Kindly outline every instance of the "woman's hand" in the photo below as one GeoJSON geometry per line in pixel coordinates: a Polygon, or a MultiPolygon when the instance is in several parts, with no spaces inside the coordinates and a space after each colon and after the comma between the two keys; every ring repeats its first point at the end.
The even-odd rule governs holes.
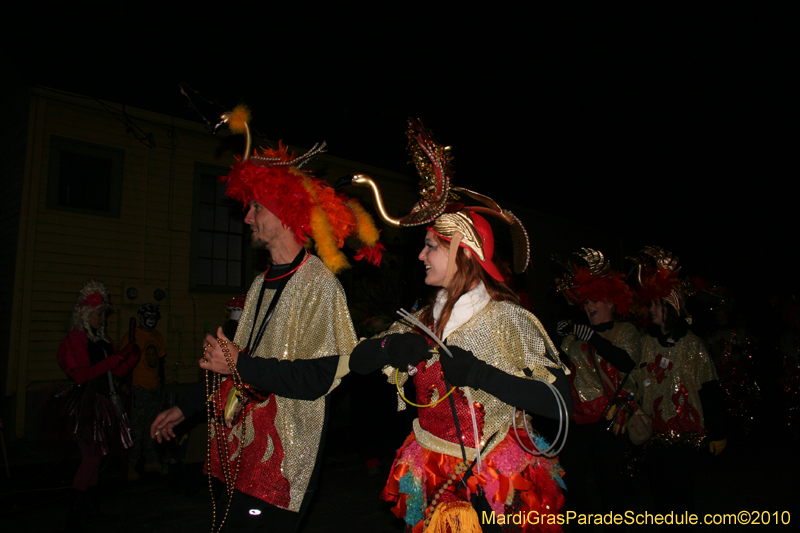
{"type": "Polygon", "coordinates": [[[456,346],[447,346],[453,356],[452,358],[443,351],[440,352],[440,361],[443,371],[445,377],[450,384],[460,387],[467,386],[468,377],[474,365],[483,363],[475,357],[473,353],[456,346]]]}
{"type": "Polygon", "coordinates": [[[416,333],[392,334],[383,338],[383,348],[386,352],[391,365],[403,371],[407,370],[409,366],[413,367],[423,360],[429,360],[432,356],[427,340],[422,336],[416,333]]]}
{"type": "Polygon", "coordinates": [[[164,440],[168,441],[175,437],[174,427],[185,419],[184,415],[180,408],[175,406],[159,414],[151,425],[150,432],[151,438],[155,439],[160,443],[164,440]]]}
{"type": "Polygon", "coordinates": [[[204,341],[204,352],[199,364],[202,369],[225,375],[231,374],[231,369],[229,364],[226,359],[226,355],[223,351],[223,345],[227,351],[235,367],[238,360],[239,350],[225,335],[221,327],[219,327],[216,339],[210,335],[207,335],[204,341]]]}

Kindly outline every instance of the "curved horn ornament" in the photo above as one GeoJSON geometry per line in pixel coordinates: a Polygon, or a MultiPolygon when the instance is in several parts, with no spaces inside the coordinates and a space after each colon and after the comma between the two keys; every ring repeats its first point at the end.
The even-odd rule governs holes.
{"type": "Polygon", "coordinates": [[[353,186],[369,188],[372,194],[373,200],[378,214],[383,221],[388,224],[395,227],[400,227],[404,225],[401,220],[390,216],[386,210],[379,187],[371,177],[365,174],[359,174],[350,176],[349,183],[345,182],[346,178],[341,179],[336,185],[337,187],[348,184],[353,186]]]}

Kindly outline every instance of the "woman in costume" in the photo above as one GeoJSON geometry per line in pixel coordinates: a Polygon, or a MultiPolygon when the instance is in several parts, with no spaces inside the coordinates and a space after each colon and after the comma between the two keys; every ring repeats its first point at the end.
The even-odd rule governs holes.
{"type": "Polygon", "coordinates": [[[118,351],[106,334],[106,317],[112,309],[109,293],[105,285],[95,280],[89,280],[80,291],[72,315],[67,336],[61,342],[57,355],[60,366],[75,383],[73,387],[57,395],[55,409],[72,439],[77,441],[81,451],[81,462],[73,480],[73,499],[70,510],[69,530],[80,530],[81,521],[97,512],[94,500],[101,460],[112,450],[126,449],[132,446],[131,427],[121,401],[114,388],[112,375],[121,378],[133,369],[139,359],[139,348],[133,343],[128,344],[122,351],[118,351]]]}
{"type": "Polygon", "coordinates": [[[651,322],[642,343],[642,363],[634,374],[639,391],[638,396],[642,410],[652,421],[652,437],[644,446],[644,471],[648,478],[656,513],[694,511],[693,486],[702,446],[717,456],[726,446],[722,396],[714,367],[703,341],[689,329],[691,318],[685,307],[685,298],[691,294],[690,289],[678,279],[677,257],[657,247],[646,247],[635,261],[639,264],[640,302],[649,304],[651,322]]]}
{"type": "MultiPolygon", "coordinates": [[[[508,222],[521,238],[521,271],[528,263],[528,238],[517,218],[487,198],[462,188],[455,190],[487,204],[489,208],[453,204],[447,173],[448,149],[435,144],[417,122],[411,121],[409,133],[412,156],[423,178],[423,198],[409,215],[398,221],[387,216],[376,193],[378,208],[384,221],[402,226],[429,224],[420,258],[426,269],[425,284],[441,288],[429,305],[411,317],[397,322],[378,337],[361,342],[351,354],[350,370],[364,374],[382,367],[399,391],[411,374],[416,387],[419,418],[413,423],[413,432],[399,450],[382,497],[396,504],[392,511],[406,521],[406,531],[418,533],[422,531],[500,531],[559,531],[558,513],[563,503],[562,470],[553,455],[536,455],[547,443],[525,430],[528,419],[515,408],[567,422],[572,405],[564,369],[557,359],[555,349],[537,318],[518,305],[517,295],[507,286],[494,261],[494,236],[488,222],[481,214],[491,214],[508,222]],[[445,343],[449,352],[432,340],[433,336],[445,343]],[[432,334],[423,333],[420,325],[429,328],[432,334]]],[[[353,182],[377,188],[366,176],[358,175],[353,182]]]]}
{"type": "MultiPolygon", "coordinates": [[[[599,251],[584,248],[582,253],[575,253],[586,262],[587,266],[563,262],[567,274],[557,280],[558,287],[570,303],[579,306],[586,313],[589,324],[573,324],[566,320],[558,323],[557,332],[563,339],[560,347],[569,357],[572,372],[570,378],[575,409],[570,427],[570,437],[561,456],[569,475],[568,508],[582,514],[590,513],[590,473],[595,480],[604,512],[624,513],[629,486],[626,453],[629,441],[624,425],[633,403],[627,401],[634,382],[627,377],[641,358],[641,335],[633,323],[617,320],[629,316],[633,294],[620,273],[611,269],[610,264],[599,251]]],[[[607,525],[603,528],[624,530],[624,525],[607,525]]]]}

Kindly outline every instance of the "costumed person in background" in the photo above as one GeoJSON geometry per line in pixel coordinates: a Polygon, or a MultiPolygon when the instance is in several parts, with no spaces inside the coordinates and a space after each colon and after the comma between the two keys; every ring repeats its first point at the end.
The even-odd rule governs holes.
{"type": "Polygon", "coordinates": [[[60,366],[75,383],[73,387],[56,396],[53,408],[55,415],[62,419],[72,438],[77,441],[81,451],[81,462],[73,480],[73,492],[67,531],[82,531],[84,521],[90,521],[99,514],[96,488],[99,478],[100,465],[103,457],[113,451],[130,448],[133,442],[131,426],[113,382],[112,375],[122,379],[137,363],[140,351],[135,344],[129,344],[118,352],[106,334],[106,317],[113,310],[106,285],[96,280],[89,280],[80,291],[69,324],[69,332],[60,345],[57,355],[60,366]]]}
{"type": "Polygon", "coordinates": [[[243,203],[248,213],[243,221],[251,227],[253,248],[269,250],[272,264],[264,274],[256,277],[249,291],[234,342],[227,339],[221,329],[205,338],[200,367],[207,371],[206,388],[198,387],[194,395],[179,400],[177,406],[158,415],[150,430],[155,439],[174,438],[174,425],[208,405],[210,438],[206,470],[227,484],[227,503],[215,506],[215,528],[233,532],[295,532],[316,488],[321,464],[320,458],[329,415],[328,394],[347,372],[349,354],[357,342],[342,286],[334,275],[349,265],[340,248],[349,235],[364,243],[363,254],[379,261],[378,230],[360,205],[338,193],[326,183],[299,170],[299,166],[323,149],[317,146],[303,156],[293,157],[281,146],[250,158],[249,113],[241,107],[223,116],[233,131],[248,135],[244,160],[234,165],[227,177],[227,195],[243,203]],[[312,237],[319,257],[304,248],[312,237]]]}
{"type": "Polygon", "coordinates": [[[646,247],[634,260],[638,265],[639,298],[642,303],[649,302],[651,323],[642,341],[642,358],[640,366],[633,374],[638,386],[638,395],[642,411],[652,421],[652,436],[645,445],[643,469],[649,480],[655,512],[680,514],[685,511],[694,512],[694,487],[701,446],[716,455],[722,452],[727,444],[724,411],[721,391],[715,370],[703,341],[688,328],[691,320],[684,301],[692,292],[690,285],[681,283],[678,277],[678,258],[658,247],[646,247]]]}
{"type": "MultiPolygon", "coordinates": [[[[134,481],[139,479],[138,465],[140,458],[144,460],[143,471],[148,472],[162,473],[162,466],[154,440],[149,438],[149,427],[155,417],[162,410],[165,373],[165,342],[160,332],[155,329],[161,317],[158,307],[151,303],[144,303],[138,310],[139,325],[135,332],[135,342],[141,352],[141,358],[131,374],[132,395],[131,422],[134,433],[133,445],[128,453],[128,479],[134,481]]],[[[127,333],[121,342],[124,346],[130,341],[127,333]]]]}
{"type": "Polygon", "coordinates": [[[547,443],[526,431],[529,418],[515,409],[568,422],[572,402],[564,367],[558,361],[556,350],[537,318],[518,305],[517,295],[508,287],[494,260],[494,234],[483,214],[495,216],[511,226],[517,245],[515,267],[520,272],[527,266],[529,254],[527,235],[518,219],[485,196],[462,189],[451,188],[448,172],[449,148],[434,143],[418,121],[409,120],[409,149],[422,179],[422,199],[404,219],[393,219],[386,214],[376,185],[367,175],[353,176],[353,184],[372,186],[379,212],[387,223],[403,226],[429,225],[420,257],[426,268],[425,284],[440,288],[428,306],[400,321],[375,338],[362,341],[351,354],[350,370],[363,374],[382,368],[403,398],[402,385],[413,374],[419,417],[413,423],[413,432],[399,450],[381,498],[396,503],[392,512],[405,520],[407,532],[423,532],[528,531],[556,531],[564,496],[560,466],[553,456],[535,455],[547,443]],[[456,190],[490,207],[467,207],[454,201],[456,190]],[[538,518],[538,524],[521,523],[520,516],[538,518]],[[432,335],[445,342],[450,354],[432,339],[432,335]]]}
{"type": "MultiPolygon", "coordinates": [[[[641,336],[634,324],[617,320],[629,316],[633,295],[620,272],[614,271],[601,252],[583,247],[583,253],[575,253],[586,261],[587,266],[561,261],[567,273],[557,280],[557,286],[571,304],[577,305],[586,313],[589,324],[574,324],[566,320],[558,323],[557,332],[562,338],[561,349],[568,355],[572,372],[570,378],[575,408],[570,426],[569,439],[560,457],[568,476],[567,508],[580,514],[592,513],[590,480],[592,475],[602,503],[602,511],[623,514],[626,509],[626,498],[630,491],[626,452],[629,445],[626,422],[633,406],[633,381],[627,378],[641,358],[641,336]]],[[[623,530],[625,525],[603,524],[603,530],[623,530]]],[[[572,530],[580,526],[570,524],[572,530]]]]}
{"type": "Polygon", "coordinates": [[[228,319],[223,326],[223,331],[228,339],[234,338],[244,306],[246,299],[246,295],[242,295],[229,300],[226,304],[226,310],[228,311],[229,315],[228,319]]]}

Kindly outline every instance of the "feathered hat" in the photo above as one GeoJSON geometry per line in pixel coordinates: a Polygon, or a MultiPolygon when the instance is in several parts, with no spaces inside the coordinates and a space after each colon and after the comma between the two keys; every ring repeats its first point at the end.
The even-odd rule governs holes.
{"type": "Polygon", "coordinates": [[[601,252],[590,248],[581,248],[582,252],[574,253],[585,261],[586,266],[565,261],[557,257],[553,257],[565,270],[565,275],[556,279],[557,290],[563,294],[570,303],[582,307],[587,300],[606,300],[614,304],[617,312],[625,318],[629,315],[633,298],[633,293],[624,280],[624,275],[612,269],[610,263],[601,252]]]}
{"type": "Polygon", "coordinates": [[[688,279],[683,280],[678,276],[681,269],[678,265],[678,257],[658,246],[646,246],[635,256],[627,257],[636,264],[637,273],[636,280],[639,287],[638,295],[641,302],[645,303],[660,299],[672,306],[680,317],[691,323],[691,317],[686,309],[685,300],[696,292],[692,281],[688,279]]]}
{"type": "Polygon", "coordinates": [[[229,174],[221,179],[227,182],[227,196],[242,202],[247,207],[250,201],[255,201],[267,208],[288,228],[292,230],[296,241],[305,246],[312,237],[318,256],[335,275],[350,266],[347,259],[340,249],[348,237],[356,237],[363,246],[356,255],[357,259],[366,259],[376,265],[380,264],[382,246],[379,242],[379,233],[371,217],[357,201],[339,193],[327,183],[300,170],[303,164],[324,151],[325,143],[318,144],[304,154],[296,157],[280,142],[277,149],[264,149],[250,157],[251,141],[249,128],[250,112],[245,106],[238,106],[234,111],[222,115],[220,125],[227,123],[232,132],[246,135],[246,147],[243,159],[235,164],[229,174]]]}
{"type": "Polygon", "coordinates": [[[493,261],[494,247],[494,238],[491,227],[483,215],[491,216],[501,220],[510,226],[514,245],[514,270],[519,273],[525,270],[529,262],[530,246],[527,232],[518,218],[509,211],[502,208],[491,198],[467,189],[452,186],[450,166],[452,158],[449,147],[433,141],[430,133],[419,120],[409,119],[407,132],[409,152],[420,177],[420,198],[408,214],[399,219],[392,217],[386,212],[378,186],[368,175],[360,174],[344,178],[338,182],[336,187],[349,184],[368,187],[372,191],[377,210],[382,220],[388,224],[400,227],[429,225],[428,229],[451,243],[471,250],[485,271],[496,280],[505,281],[493,261]],[[461,202],[458,192],[482,203],[484,206],[467,206],[461,202]]]}

